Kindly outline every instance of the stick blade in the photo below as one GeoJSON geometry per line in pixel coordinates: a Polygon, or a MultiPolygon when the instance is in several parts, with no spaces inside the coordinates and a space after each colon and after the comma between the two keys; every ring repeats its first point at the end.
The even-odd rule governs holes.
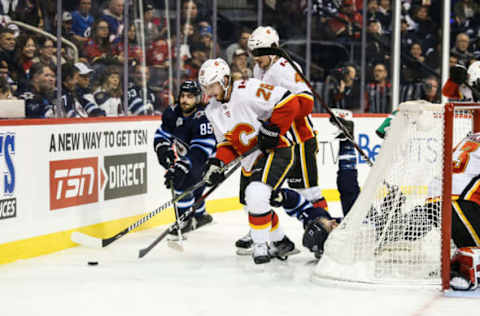
{"type": "Polygon", "coordinates": [[[99,238],[93,237],[83,233],[79,232],[72,232],[71,236],[71,240],[76,243],[87,247],[94,248],[102,248],[102,240],[99,238]]]}
{"type": "Polygon", "coordinates": [[[172,249],[180,252],[184,252],[183,242],[179,241],[167,240],[167,246],[172,249]]]}

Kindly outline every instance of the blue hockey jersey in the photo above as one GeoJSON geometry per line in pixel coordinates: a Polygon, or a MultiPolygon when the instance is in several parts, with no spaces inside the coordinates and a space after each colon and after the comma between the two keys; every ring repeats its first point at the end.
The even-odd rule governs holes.
{"type": "Polygon", "coordinates": [[[185,148],[183,153],[177,150],[183,157],[189,159],[192,165],[191,171],[195,173],[201,173],[208,158],[215,152],[216,142],[212,127],[206,116],[202,108],[197,109],[195,113],[187,117],[183,116],[180,106],[171,106],[164,111],[162,118],[162,125],[157,130],[154,137],[154,148],[156,152],[159,145],[166,140],[170,143],[182,143],[185,148]]]}

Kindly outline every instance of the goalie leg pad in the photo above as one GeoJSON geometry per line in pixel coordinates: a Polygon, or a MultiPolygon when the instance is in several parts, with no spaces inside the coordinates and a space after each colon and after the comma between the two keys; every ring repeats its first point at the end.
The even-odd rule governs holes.
{"type": "Polygon", "coordinates": [[[453,289],[458,290],[475,290],[478,286],[478,280],[480,276],[480,247],[464,247],[457,250],[451,261],[451,277],[450,284],[453,289]]]}

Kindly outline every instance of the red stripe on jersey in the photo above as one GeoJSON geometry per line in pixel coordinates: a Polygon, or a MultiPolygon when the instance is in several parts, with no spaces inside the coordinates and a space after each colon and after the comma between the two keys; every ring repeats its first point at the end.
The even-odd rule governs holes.
{"type": "Polygon", "coordinates": [[[307,116],[312,113],[314,105],[314,102],[313,97],[307,94],[298,94],[298,100],[300,105],[296,118],[302,118],[307,116]]]}
{"type": "Polygon", "coordinates": [[[276,229],[279,221],[278,215],[273,211],[272,212],[272,220],[271,227],[272,225],[272,230],[276,229]]]}
{"type": "Polygon", "coordinates": [[[234,160],[237,156],[237,153],[229,143],[220,143],[217,147],[217,149],[215,157],[219,159],[225,164],[227,164],[234,160]]]}
{"type": "Polygon", "coordinates": [[[284,99],[277,104],[274,109],[271,117],[270,122],[274,124],[280,128],[280,134],[285,136],[285,134],[291,126],[293,121],[297,115],[300,106],[298,96],[290,94],[284,99]]]}

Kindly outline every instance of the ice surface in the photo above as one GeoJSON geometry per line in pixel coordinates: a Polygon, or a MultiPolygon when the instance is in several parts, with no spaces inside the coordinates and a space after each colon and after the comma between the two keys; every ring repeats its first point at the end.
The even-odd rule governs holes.
{"type": "Polygon", "coordinates": [[[309,316],[346,315],[350,316],[367,315],[403,316],[408,315],[480,315],[480,298],[458,298],[446,297],[438,292],[426,291],[384,290],[360,290],[321,286],[311,281],[313,255],[307,252],[301,245],[302,228],[298,220],[280,214],[281,222],[287,233],[302,251],[299,255],[290,257],[286,262],[275,261],[263,266],[255,266],[250,256],[237,256],[233,245],[236,239],[244,235],[248,229],[246,215],[241,210],[227,213],[214,214],[214,223],[189,234],[184,244],[185,252],[174,251],[163,241],[144,258],[137,259],[138,250],[146,246],[159,235],[164,227],[127,235],[104,249],[90,249],[78,247],[50,255],[0,266],[0,309],[3,316],[42,315],[48,316],[147,315],[177,316],[181,315],[218,316],[282,315],[309,316]],[[99,266],[88,266],[87,261],[99,261],[99,266]]]}

